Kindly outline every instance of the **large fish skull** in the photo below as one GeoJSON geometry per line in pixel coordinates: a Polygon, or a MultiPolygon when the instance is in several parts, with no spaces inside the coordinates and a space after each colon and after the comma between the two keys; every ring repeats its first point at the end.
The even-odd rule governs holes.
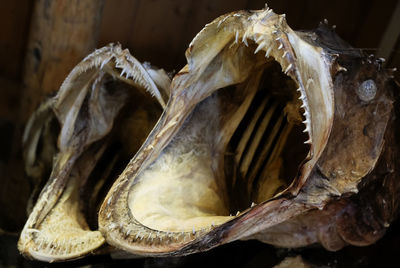
{"type": "MultiPolygon", "coordinates": [[[[99,211],[99,230],[109,244],[130,254],[150,256],[183,255],[205,250],[239,239],[256,239],[279,246],[296,247],[319,243],[329,250],[337,250],[348,244],[368,245],[380,238],[397,213],[399,185],[395,180],[399,173],[398,146],[395,141],[399,123],[395,115],[399,112],[393,102],[399,98],[390,71],[382,69],[381,64],[349,46],[323,23],[316,31],[305,32],[293,31],[286,23],[285,17],[266,8],[258,11],[232,13],[220,17],[206,26],[193,40],[186,53],[188,63],[175,77],[168,92],[170,97],[161,116],[143,144],[110,189],[99,211]]],[[[51,259],[48,255],[35,255],[22,247],[33,248],[33,239],[41,232],[32,220],[28,220],[20,242],[20,250],[36,258],[51,259]]],[[[90,251],[86,248],[78,254],[55,258],[61,260],[83,255],[90,251]]],[[[86,155],[94,157],[102,151],[88,151],[86,155]]],[[[52,211],[49,205],[42,218],[52,211]]],[[[43,202],[43,193],[36,206],[43,202]]]]}
{"type": "Polygon", "coordinates": [[[333,251],[347,244],[363,245],[371,243],[381,236],[397,209],[397,200],[393,194],[398,189],[379,186],[384,182],[394,183],[398,170],[397,149],[394,145],[393,85],[388,82],[389,72],[382,70],[380,64],[363,58],[362,54],[341,41],[327,26],[323,25],[314,32],[295,32],[287,24],[284,15],[278,15],[268,8],[258,11],[233,13],[222,16],[207,25],[192,41],[186,53],[188,64],[175,77],[171,86],[171,96],[164,113],[142,147],[113,185],[102,205],[99,215],[99,227],[109,244],[134,254],[151,255],[182,255],[204,250],[239,239],[256,239],[279,246],[295,247],[318,243],[333,251]],[[368,197],[374,184],[389,193],[368,197]]]}

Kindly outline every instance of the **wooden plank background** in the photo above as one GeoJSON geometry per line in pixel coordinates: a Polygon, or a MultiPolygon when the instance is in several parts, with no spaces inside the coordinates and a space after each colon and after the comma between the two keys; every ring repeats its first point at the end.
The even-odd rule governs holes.
{"type": "MultiPolygon", "coordinates": [[[[145,60],[170,70],[182,67],[185,63],[184,52],[191,40],[204,25],[220,15],[236,10],[245,9],[261,9],[266,1],[258,0],[236,0],[232,1],[222,0],[218,1],[206,0],[189,1],[175,0],[142,0],[130,1],[124,0],[118,1],[106,0],[100,32],[99,46],[105,45],[110,42],[118,41],[125,47],[130,48],[132,54],[141,60],[145,60]]],[[[311,29],[317,26],[319,22],[326,18],[330,24],[336,24],[339,35],[356,47],[370,48],[372,53],[378,46],[391,15],[398,0],[356,0],[350,1],[344,0],[330,1],[308,0],[295,1],[283,0],[270,0],[267,4],[277,12],[286,14],[289,25],[294,29],[311,29]]]]}
{"type": "MultiPolygon", "coordinates": [[[[129,48],[133,54],[142,60],[146,60],[168,69],[179,69],[184,63],[184,52],[189,42],[204,25],[218,16],[231,11],[242,9],[258,9],[264,6],[265,1],[260,0],[110,0],[105,0],[100,29],[100,36],[96,43],[97,48],[111,42],[119,42],[124,46],[129,48]]],[[[295,29],[310,29],[314,27],[325,18],[332,24],[336,24],[339,35],[356,47],[377,49],[387,25],[398,1],[394,0],[343,0],[331,1],[309,0],[268,0],[269,6],[279,13],[285,13],[290,26],[295,29]]],[[[2,63],[0,67],[0,76],[16,81],[21,80],[24,58],[26,52],[34,0],[21,0],[17,1],[3,1],[0,11],[0,59],[2,63]]],[[[397,55],[399,51],[394,51],[390,57],[397,55]]]]}
{"type": "MultiPolygon", "coordinates": [[[[64,78],[72,67],[77,63],[91,50],[111,42],[120,42],[122,46],[130,49],[131,53],[141,61],[148,61],[169,71],[178,70],[185,64],[184,53],[190,41],[205,24],[222,14],[241,9],[261,9],[266,1],[259,0],[105,0],[102,12],[89,12],[82,2],[94,0],[80,0],[80,7],[76,1],[62,0],[22,0],[18,1],[2,1],[0,12],[0,172],[0,182],[3,190],[0,194],[0,229],[5,222],[7,227],[16,231],[21,228],[25,218],[24,209],[19,212],[5,214],[5,208],[15,205],[16,200],[4,197],[4,193],[22,190],[29,191],[29,186],[19,173],[12,172],[10,176],[10,167],[20,166],[20,135],[28,114],[22,114],[21,99],[27,98],[33,101],[35,107],[44,96],[41,90],[45,90],[46,94],[56,91],[64,78]],[[45,44],[52,36],[42,35],[46,29],[33,25],[38,18],[33,17],[35,4],[51,6],[55,1],[60,4],[58,11],[63,16],[68,6],[76,4],[78,8],[74,11],[89,23],[93,20],[99,20],[96,30],[99,34],[88,37],[88,32],[73,42],[81,42],[82,49],[77,52],[70,49],[70,45],[66,44],[57,50],[46,47],[44,53],[49,57],[56,55],[59,63],[68,62],[68,66],[53,64],[42,66],[42,72],[51,71],[53,78],[40,80],[39,86],[33,86],[27,82],[34,77],[27,70],[33,52],[27,41],[36,33],[45,44]],[[22,84],[25,69],[25,85],[22,84]]],[[[312,29],[326,17],[331,25],[335,24],[340,36],[354,46],[365,48],[371,53],[376,52],[398,2],[397,0],[343,0],[331,1],[309,0],[294,1],[284,0],[271,0],[267,3],[278,13],[286,13],[289,25],[295,29],[312,29]]],[[[400,54],[399,39],[394,50],[390,48],[389,66],[400,66],[400,54]]],[[[72,27],[62,28],[67,21],[59,22],[60,36],[74,36],[81,29],[72,27]]],[[[23,208],[25,199],[19,197],[18,206],[23,208]]],[[[398,72],[396,76],[400,79],[398,72]]]]}
{"type": "MultiPolygon", "coordinates": [[[[169,71],[177,71],[186,63],[184,53],[191,40],[204,25],[222,14],[241,9],[259,9],[264,7],[265,0],[97,0],[27,0],[2,1],[0,11],[0,266],[7,263],[14,266],[37,267],[31,263],[22,259],[15,247],[18,234],[26,220],[26,203],[31,188],[27,179],[23,173],[21,154],[21,134],[29,112],[48,94],[56,91],[71,68],[81,60],[89,51],[112,42],[119,42],[141,61],[148,61],[169,71]],[[86,32],[82,29],[90,29],[90,25],[95,26],[97,33],[86,32]],[[73,19],[79,18],[80,22],[73,26],[67,16],[73,19]],[[35,49],[35,44],[42,43],[39,55],[35,49]],[[2,236],[2,230],[15,233],[12,235],[2,236]],[[57,49],[48,44],[56,41],[57,49]],[[40,54],[40,63],[34,62],[40,54]],[[38,67],[39,73],[35,73],[35,63],[38,67]],[[53,18],[47,16],[53,12],[53,18]],[[43,12],[38,12],[38,5],[43,12]],[[100,1],[104,8],[99,7],[100,1]],[[94,4],[88,9],[90,3],[94,4]]],[[[286,13],[289,25],[294,29],[312,29],[325,18],[333,25],[340,36],[355,47],[364,48],[370,53],[376,53],[381,45],[387,45],[383,38],[387,28],[398,33],[399,19],[394,17],[395,10],[399,8],[399,0],[339,0],[333,1],[311,0],[268,0],[268,5],[278,13],[286,13]]],[[[205,255],[197,254],[188,258],[197,264],[211,258],[220,259],[228,266],[237,266],[247,249],[248,255],[255,259],[249,261],[267,266],[266,261],[276,258],[274,250],[266,251],[267,245],[261,246],[250,241],[244,246],[227,245],[224,249],[213,250],[205,255]]],[[[399,246],[400,224],[397,220],[397,227],[391,229],[392,236],[385,236],[387,247],[379,247],[379,243],[367,248],[346,248],[341,253],[353,260],[364,259],[371,255],[382,266],[382,260],[396,260],[399,246]]],[[[394,47],[384,47],[389,53],[387,65],[400,68],[400,41],[398,37],[394,47]]],[[[153,267],[152,259],[138,260],[138,266],[145,266],[148,260],[153,267]]],[[[106,258],[99,261],[111,263],[109,267],[113,267],[116,263],[106,258]]],[[[400,82],[400,71],[394,75],[400,82]]],[[[334,263],[340,255],[333,255],[334,263]]],[[[176,265],[175,260],[170,260],[170,264],[176,265]]],[[[131,262],[119,262],[131,266],[131,262]]],[[[319,255],[328,254],[320,250],[319,255]]],[[[85,259],[87,265],[92,261],[85,259]]]]}

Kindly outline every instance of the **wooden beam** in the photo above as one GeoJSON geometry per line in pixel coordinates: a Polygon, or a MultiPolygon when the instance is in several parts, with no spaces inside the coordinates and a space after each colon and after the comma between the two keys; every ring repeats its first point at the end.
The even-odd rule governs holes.
{"type": "Polygon", "coordinates": [[[25,89],[23,103],[23,113],[22,118],[26,119],[44,97],[56,91],[60,86],[65,77],[80,60],[94,49],[97,43],[99,28],[102,12],[103,0],[37,0],[35,4],[33,13],[27,50],[25,58],[25,65],[23,79],[25,89]]]}
{"type": "Polygon", "coordinates": [[[400,34],[400,2],[398,2],[396,7],[387,26],[383,36],[380,43],[379,48],[377,55],[379,57],[386,58],[384,59],[389,59],[391,55],[394,50],[396,43],[399,38],[400,34]]]}
{"type": "MultiPolygon", "coordinates": [[[[23,161],[21,155],[21,134],[25,123],[33,111],[46,96],[55,92],[72,68],[85,56],[95,48],[102,9],[102,0],[36,0],[30,27],[30,33],[25,60],[23,79],[24,86],[18,93],[20,109],[19,115],[13,115],[12,111],[18,111],[14,106],[11,112],[8,108],[0,109],[0,114],[6,119],[1,126],[3,142],[12,145],[0,147],[7,147],[7,154],[0,161],[0,177],[1,181],[0,194],[0,228],[11,231],[17,231],[21,229],[26,219],[26,205],[31,189],[29,181],[24,175],[23,161]]],[[[11,91],[12,87],[0,80],[2,87],[8,87],[6,99],[15,101],[15,97],[11,91]]]]}

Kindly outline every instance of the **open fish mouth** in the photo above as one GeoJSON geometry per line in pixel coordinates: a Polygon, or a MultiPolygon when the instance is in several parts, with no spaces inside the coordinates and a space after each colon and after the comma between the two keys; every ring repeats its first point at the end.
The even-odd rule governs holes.
{"type": "Polygon", "coordinates": [[[334,57],[309,44],[287,26],[284,15],[276,15],[268,8],[262,11],[233,13],[221,17],[209,24],[195,37],[186,53],[188,64],[174,78],[171,88],[171,96],[163,115],[138,154],[130,163],[111,189],[102,206],[99,217],[100,229],[111,244],[133,253],[154,254],[174,251],[216,229],[222,229],[238,220],[252,210],[286,193],[296,195],[308,176],[319,157],[327,141],[333,121],[333,99],[331,75],[331,66],[334,57]]]}
{"type": "Polygon", "coordinates": [[[91,54],[70,73],[57,95],[34,114],[27,128],[25,138],[27,172],[32,177],[46,177],[43,166],[50,166],[49,179],[38,199],[21,234],[19,249],[26,256],[47,261],[66,260],[81,257],[100,248],[106,243],[116,248],[118,257],[129,255],[152,256],[183,255],[206,250],[239,239],[255,239],[278,246],[297,247],[318,243],[330,250],[337,250],[348,244],[367,245],[379,239],[397,214],[399,188],[395,182],[399,169],[398,161],[399,151],[395,144],[396,120],[393,104],[398,95],[390,81],[390,72],[382,69],[380,64],[352,49],[323,25],[315,31],[294,31],[286,24],[285,15],[277,15],[267,7],[262,10],[236,12],[221,16],[209,24],[194,38],[186,52],[187,64],[175,76],[171,83],[165,72],[140,63],[119,46],[110,45],[91,54]],[[58,130],[52,133],[52,124],[58,124],[58,130]],[[39,142],[50,135],[47,143],[39,142]],[[49,160],[54,153],[54,163],[49,160]]]}
{"type": "Polygon", "coordinates": [[[97,214],[99,202],[101,202],[113,177],[117,176],[128,162],[131,156],[137,151],[160,116],[167,97],[170,80],[164,71],[139,62],[120,46],[111,44],[92,53],[73,69],[62,85],[57,95],[47,101],[33,114],[26,127],[24,135],[25,159],[25,167],[28,174],[39,185],[44,187],[39,196],[33,195],[31,199],[37,199],[21,234],[18,246],[21,252],[26,256],[44,261],[56,261],[79,258],[100,248],[106,241],[97,229],[97,214]],[[48,176],[48,181],[43,180],[48,176]]]}

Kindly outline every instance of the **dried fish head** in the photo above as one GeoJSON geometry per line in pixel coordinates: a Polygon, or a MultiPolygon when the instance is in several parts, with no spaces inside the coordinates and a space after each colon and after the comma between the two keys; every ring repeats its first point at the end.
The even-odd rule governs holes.
{"type": "Polygon", "coordinates": [[[165,104],[164,98],[168,97],[169,78],[164,71],[155,69],[148,65],[143,65],[118,45],[111,44],[92,53],[73,69],[62,85],[56,96],[44,103],[33,115],[27,125],[24,136],[26,172],[38,182],[47,180],[43,177],[49,175],[48,180],[33,207],[19,240],[18,248],[25,256],[45,261],[59,261],[79,258],[94,251],[104,244],[105,240],[97,229],[97,204],[107,184],[107,178],[115,174],[139,148],[159,117],[165,104]],[[96,219],[90,224],[90,217],[96,219]]]}
{"type": "Polygon", "coordinates": [[[183,255],[205,250],[239,239],[256,239],[279,246],[292,247],[304,246],[313,243],[322,243],[327,249],[335,250],[347,244],[369,244],[379,238],[396,213],[398,187],[377,186],[384,180],[395,185],[395,176],[398,172],[398,147],[394,142],[395,110],[392,103],[396,97],[395,84],[390,81],[390,71],[384,70],[378,61],[369,60],[359,51],[351,48],[324,24],[314,31],[294,31],[286,24],[285,15],[278,15],[268,8],[257,11],[243,11],[224,15],[207,25],[194,39],[186,52],[188,64],[173,79],[170,99],[160,119],[144,144],[113,185],[102,205],[99,215],[99,228],[109,244],[133,254],[156,256],[183,255]],[[383,193],[378,200],[366,198],[372,187],[378,187],[383,193]],[[362,211],[383,200],[394,205],[362,211]],[[392,175],[382,176],[382,164],[387,166],[392,175]]]}
{"type": "Polygon", "coordinates": [[[25,139],[27,172],[38,181],[51,169],[50,177],[36,203],[21,235],[18,247],[23,254],[40,260],[55,261],[81,257],[107,243],[130,254],[145,256],[183,255],[206,250],[239,239],[255,239],[281,247],[298,247],[319,243],[329,250],[337,250],[346,245],[368,245],[380,238],[398,213],[400,186],[397,178],[400,171],[398,138],[400,131],[398,86],[392,79],[392,70],[384,69],[379,59],[369,57],[341,40],[327,24],[323,23],[315,31],[294,31],[286,24],[285,15],[277,15],[267,7],[257,11],[240,11],[221,16],[209,24],[194,38],[186,52],[187,64],[174,78],[171,84],[163,71],[151,69],[145,64],[141,64],[118,46],[108,46],[91,54],[71,72],[56,96],[35,113],[27,128],[25,139]],[[122,172],[103,200],[99,190],[107,188],[104,177],[112,177],[120,172],[117,165],[122,172]],[[126,157],[120,158],[112,145],[115,140],[119,141],[126,157]],[[92,213],[91,220],[81,209],[85,197],[89,204],[84,211],[92,213]],[[98,214],[98,231],[95,217],[99,198],[103,201],[98,214]],[[157,103],[141,94],[147,90],[157,99],[157,103]],[[56,158],[50,169],[49,163],[54,153],[56,158]],[[46,146],[41,145],[49,135],[46,146]]]}

